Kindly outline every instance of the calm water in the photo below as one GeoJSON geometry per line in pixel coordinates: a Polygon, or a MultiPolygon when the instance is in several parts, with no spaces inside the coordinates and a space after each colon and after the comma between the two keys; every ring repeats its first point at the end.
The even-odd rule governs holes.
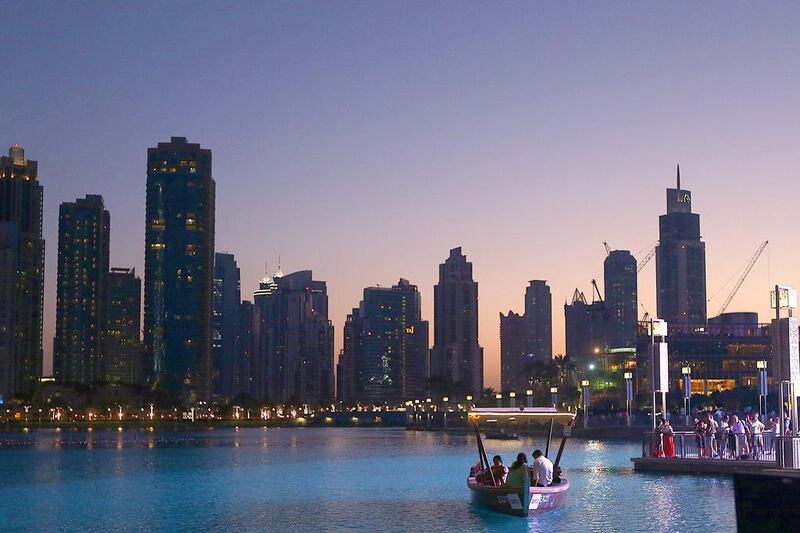
{"type": "MultiPolygon", "coordinates": [[[[685,477],[634,473],[628,459],[641,453],[638,444],[569,440],[562,464],[573,486],[566,507],[554,513],[530,519],[508,517],[473,507],[464,477],[477,456],[473,438],[390,429],[334,429],[328,428],[218,430],[190,433],[132,431],[80,433],[43,430],[24,434],[0,434],[0,531],[215,531],[224,530],[323,531],[545,531],[735,531],[732,480],[719,477],[685,477]]],[[[518,442],[487,441],[487,454],[500,453],[509,464],[518,450],[529,452],[543,442],[529,439],[518,442]]]]}

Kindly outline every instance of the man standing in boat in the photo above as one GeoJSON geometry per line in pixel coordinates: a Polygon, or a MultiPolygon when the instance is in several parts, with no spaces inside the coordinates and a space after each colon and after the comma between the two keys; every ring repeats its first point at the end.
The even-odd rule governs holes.
{"type": "Polygon", "coordinates": [[[532,486],[545,487],[551,485],[553,478],[553,463],[546,457],[542,454],[541,450],[538,449],[533,452],[533,464],[531,470],[532,482],[532,486]]]}

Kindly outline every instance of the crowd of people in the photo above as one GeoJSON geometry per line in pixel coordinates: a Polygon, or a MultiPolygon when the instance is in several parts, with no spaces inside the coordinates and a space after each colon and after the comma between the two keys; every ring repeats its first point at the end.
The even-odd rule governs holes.
{"type": "MultiPolygon", "coordinates": [[[[757,460],[774,451],[775,437],[780,436],[780,425],[778,417],[769,417],[767,425],[761,421],[758,413],[750,412],[742,416],[710,412],[697,413],[693,418],[693,431],[697,458],[716,459],[757,460]]],[[[672,457],[676,456],[675,441],[675,432],[669,420],[661,417],[654,433],[654,446],[652,456],[657,457],[672,457]]],[[[696,455],[688,451],[688,444],[684,437],[682,455],[691,456],[696,455]]]]}
{"type": "Polygon", "coordinates": [[[490,469],[482,469],[480,463],[476,463],[472,469],[472,473],[478,483],[491,486],[524,487],[525,476],[529,477],[531,486],[545,487],[558,482],[558,476],[554,474],[554,464],[537,448],[532,454],[533,462],[529,467],[527,455],[521,452],[509,468],[505,466],[500,455],[494,455],[490,469]]]}

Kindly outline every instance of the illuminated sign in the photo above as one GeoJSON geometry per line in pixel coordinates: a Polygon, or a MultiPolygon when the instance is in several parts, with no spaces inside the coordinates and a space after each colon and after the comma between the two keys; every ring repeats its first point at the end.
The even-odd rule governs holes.
{"type": "MultiPolygon", "coordinates": [[[[797,292],[794,288],[786,286],[777,286],[779,294],[779,301],[781,309],[789,308],[793,309],[797,307],[797,292]]],[[[775,310],[776,307],[776,300],[775,289],[770,292],[770,307],[775,310]]]]}

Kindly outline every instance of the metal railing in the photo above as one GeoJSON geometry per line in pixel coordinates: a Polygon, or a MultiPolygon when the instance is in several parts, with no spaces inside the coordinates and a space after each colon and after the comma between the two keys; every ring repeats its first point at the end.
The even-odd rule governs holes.
{"type": "Polygon", "coordinates": [[[777,437],[773,432],[757,434],[734,434],[720,431],[710,435],[700,435],[688,432],[674,432],[671,436],[651,433],[644,434],[642,444],[642,457],[672,457],[686,459],[744,460],[759,461],[776,461],[776,446],[777,437]]]}

